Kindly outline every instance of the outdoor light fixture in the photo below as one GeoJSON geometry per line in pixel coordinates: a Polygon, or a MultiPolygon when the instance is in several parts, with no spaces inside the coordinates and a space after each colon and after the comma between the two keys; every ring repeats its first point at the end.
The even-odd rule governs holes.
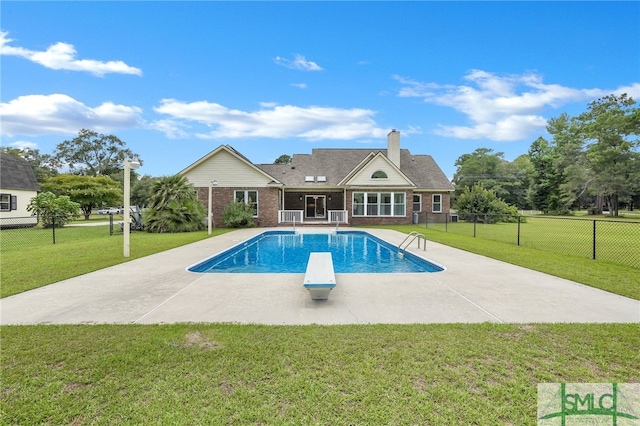
{"type": "Polygon", "coordinates": [[[140,161],[136,158],[134,159],[125,159],[124,166],[124,228],[123,232],[124,234],[124,241],[123,254],[125,258],[130,257],[130,228],[131,224],[130,209],[130,173],[131,169],[136,169],[140,167],[140,161]]]}
{"type": "Polygon", "coordinates": [[[210,183],[209,187],[208,202],[208,234],[211,235],[212,233],[212,224],[213,220],[212,209],[212,189],[213,187],[218,185],[218,181],[214,179],[210,183]]]}
{"type": "Polygon", "coordinates": [[[299,197],[300,202],[301,201],[303,200],[303,196],[301,194],[299,197]]]}

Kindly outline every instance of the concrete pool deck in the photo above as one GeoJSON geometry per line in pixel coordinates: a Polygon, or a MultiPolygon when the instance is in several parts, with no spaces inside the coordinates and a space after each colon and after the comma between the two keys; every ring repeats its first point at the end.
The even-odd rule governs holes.
{"type": "MultiPolygon", "coordinates": [[[[557,322],[596,323],[619,323],[640,322],[640,302],[563,279],[427,241],[425,252],[413,243],[408,250],[447,268],[444,272],[404,274],[336,274],[337,285],[326,301],[313,301],[302,285],[304,274],[199,274],[186,271],[187,267],[269,229],[257,228],[238,230],[181,247],[111,267],[12,296],[0,299],[0,317],[2,324],[62,324],[216,322],[273,324],[462,323],[494,322],[517,323],[557,322]]],[[[366,229],[371,233],[395,245],[399,244],[407,235],[392,230],[366,229]]]]}

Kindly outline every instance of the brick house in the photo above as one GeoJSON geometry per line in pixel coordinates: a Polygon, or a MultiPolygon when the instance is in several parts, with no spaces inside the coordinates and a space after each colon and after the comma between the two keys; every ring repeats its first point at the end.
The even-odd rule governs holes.
{"type": "Polygon", "coordinates": [[[222,226],[221,217],[224,206],[236,199],[251,204],[254,208],[254,219],[259,226],[277,226],[281,224],[317,224],[336,223],[358,225],[383,224],[412,224],[413,212],[428,212],[432,221],[449,213],[450,195],[455,189],[430,155],[413,155],[406,149],[400,149],[400,133],[394,129],[388,135],[388,146],[386,150],[355,149],[313,149],[311,154],[295,154],[290,164],[255,164],[227,144],[220,146],[180,172],[192,183],[207,211],[211,199],[213,226],[222,226]]]}

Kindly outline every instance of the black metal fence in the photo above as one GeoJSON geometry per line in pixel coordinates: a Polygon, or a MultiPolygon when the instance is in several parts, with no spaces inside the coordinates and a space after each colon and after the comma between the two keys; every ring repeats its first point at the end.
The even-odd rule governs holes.
{"type": "Polygon", "coordinates": [[[565,218],[538,216],[525,216],[472,214],[471,213],[423,214],[420,221],[429,229],[455,233],[491,240],[505,242],[537,249],[578,256],[640,268],[640,222],[620,220],[565,218]]]}
{"type": "Polygon", "coordinates": [[[84,224],[77,226],[78,223],[62,225],[62,221],[55,217],[51,218],[51,226],[43,227],[42,222],[35,216],[26,217],[0,218],[0,248],[2,251],[29,246],[47,245],[72,241],[82,239],[92,238],[98,235],[103,235],[108,236],[118,232],[121,233],[121,229],[117,222],[114,222],[113,216],[110,216],[108,221],[89,223],[92,225],[97,225],[94,232],[83,232],[84,224]]]}

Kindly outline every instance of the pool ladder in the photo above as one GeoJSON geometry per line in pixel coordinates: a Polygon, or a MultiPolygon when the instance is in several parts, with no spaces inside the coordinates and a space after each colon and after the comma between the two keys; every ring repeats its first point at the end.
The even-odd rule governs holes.
{"type": "Polygon", "coordinates": [[[423,239],[424,241],[423,250],[427,251],[426,250],[426,239],[423,234],[413,231],[403,240],[403,242],[398,245],[398,255],[403,256],[406,251],[406,249],[417,237],[418,241],[418,248],[420,248],[420,240],[423,239]]]}

